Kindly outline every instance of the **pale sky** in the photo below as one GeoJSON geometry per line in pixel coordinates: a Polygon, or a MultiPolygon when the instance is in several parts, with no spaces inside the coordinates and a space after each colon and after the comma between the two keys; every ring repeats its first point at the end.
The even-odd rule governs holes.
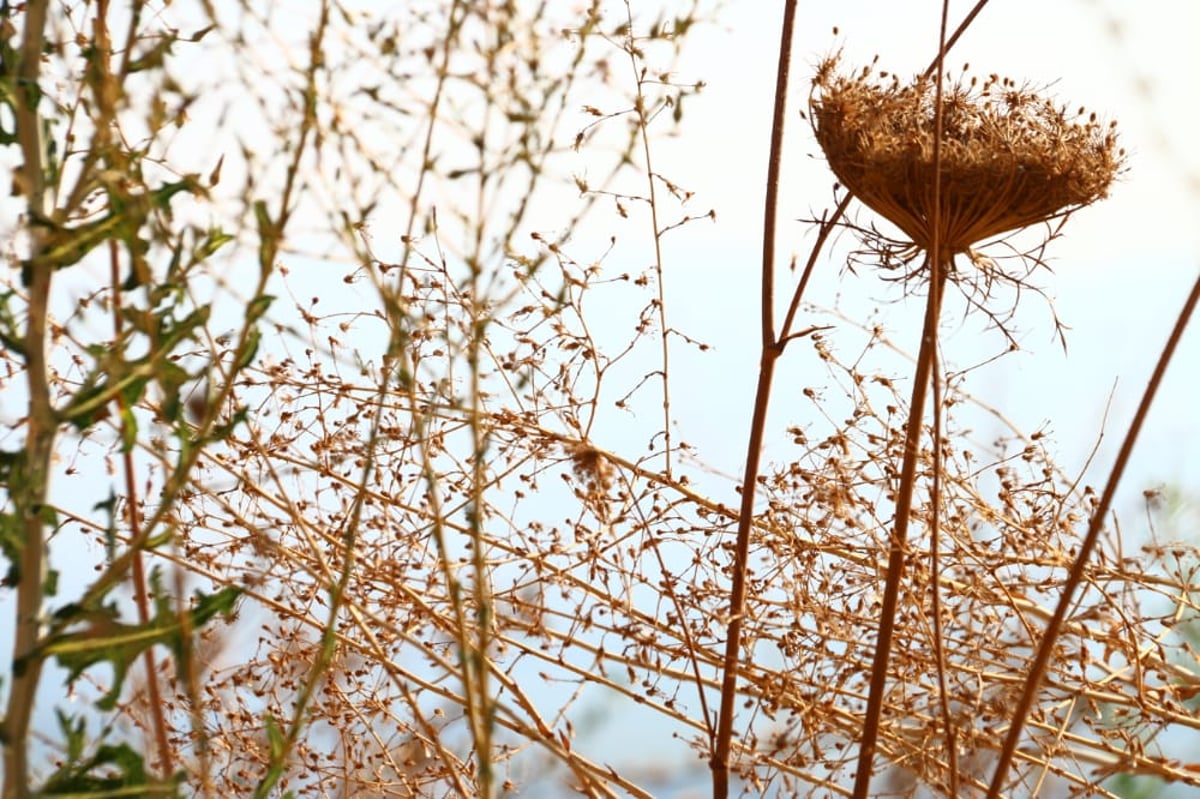
{"type": "MultiPolygon", "coordinates": [[[[1050,87],[1048,92],[1070,108],[1084,106],[1118,122],[1122,145],[1129,151],[1128,170],[1106,200],[1078,212],[1049,251],[1054,274],[1038,273],[1068,331],[1068,355],[1056,344],[1046,306],[1032,297],[1016,321],[1022,350],[971,376],[971,390],[1032,430],[1048,422],[1066,455],[1081,458],[1095,438],[1114,384],[1105,446],[1115,449],[1180,306],[1200,267],[1200,150],[1193,142],[1199,126],[1200,4],[1181,2],[1119,3],[1011,0],[989,4],[947,57],[955,72],[968,62],[974,74],[998,73],[1050,87]]],[[[717,210],[718,223],[695,225],[681,237],[667,277],[672,319],[686,330],[701,331],[715,349],[694,364],[706,372],[738,375],[728,396],[706,393],[696,401],[717,401],[738,419],[749,407],[756,365],[761,207],[782,3],[730,3],[722,28],[701,31],[676,75],[679,80],[703,79],[709,86],[689,104],[682,137],[659,146],[656,167],[696,192],[691,208],[717,210]],[[720,297],[694,290],[720,283],[720,297]]],[[[833,178],[800,111],[806,103],[814,63],[839,47],[848,65],[863,65],[879,54],[879,67],[905,75],[923,71],[936,51],[939,3],[853,1],[822,4],[800,3],[783,169],[777,262],[783,267],[793,253],[806,257],[811,240],[799,219],[828,207],[833,178]]],[[[1176,358],[1139,452],[1149,480],[1187,479],[1200,490],[1200,460],[1191,451],[1200,435],[1194,398],[1200,385],[1200,334],[1193,329],[1176,358]]],[[[914,349],[918,331],[911,322],[920,302],[881,306],[878,300],[895,297],[868,273],[836,280],[837,262],[826,265],[830,280],[810,288],[806,298],[818,305],[881,310],[897,344],[914,349]]],[[[944,330],[947,355],[961,364],[996,353],[1000,339],[965,330],[944,330]]],[[[974,3],[952,2],[950,30],[974,3]]],[[[698,435],[707,409],[694,407],[690,436],[698,435]]],[[[728,455],[739,464],[742,442],[734,435],[728,455]]],[[[713,446],[729,439],[727,427],[713,446]]],[[[791,287],[784,274],[778,291],[791,287]]]]}

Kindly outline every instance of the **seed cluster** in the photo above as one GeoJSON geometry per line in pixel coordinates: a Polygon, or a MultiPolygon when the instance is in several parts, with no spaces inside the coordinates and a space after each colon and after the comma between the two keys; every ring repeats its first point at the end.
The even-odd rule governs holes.
{"type": "Polygon", "coordinates": [[[1059,215],[1105,197],[1125,158],[1116,144],[1115,123],[1104,124],[1094,115],[1070,114],[1039,93],[993,74],[980,85],[978,79],[948,79],[941,98],[940,192],[938,230],[934,230],[936,87],[934,80],[920,78],[909,84],[867,66],[852,77],[839,73],[836,55],[819,66],[810,102],[814,131],[834,173],[862,202],[897,225],[919,248],[929,250],[936,234],[945,256],[967,252],[979,242],[1059,215]]]}

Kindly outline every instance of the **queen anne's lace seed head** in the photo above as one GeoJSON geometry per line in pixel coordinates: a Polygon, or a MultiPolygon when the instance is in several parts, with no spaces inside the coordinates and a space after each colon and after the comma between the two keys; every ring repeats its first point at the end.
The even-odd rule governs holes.
{"type": "Polygon", "coordinates": [[[933,231],[934,175],[935,83],[923,78],[904,86],[884,72],[873,78],[871,68],[847,75],[838,72],[836,56],[819,65],[810,102],[814,132],[836,176],[862,202],[894,223],[920,248],[929,251],[936,235],[944,256],[970,252],[974,244],[1087,205],[1104,197],[1125,160],[1112,126],[1100,123],[1094,114],[1069,118],[1064,110],[1034,91],[993,75],[979,87],[975,81],[949,80],[943,91],[939,230],[933,231]]]}

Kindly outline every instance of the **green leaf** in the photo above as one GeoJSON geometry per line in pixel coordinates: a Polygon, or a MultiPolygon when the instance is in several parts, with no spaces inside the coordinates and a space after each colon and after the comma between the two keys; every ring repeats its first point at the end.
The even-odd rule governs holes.
{"type": "MultiPolygon", "coordinates": [[[[24,358],[26,354],[24,331],[22,325],[9,307],[9,301],[17,297],[14,290],[0,292],[0,343],[9,350],[24,358]]],[[[18,304],[23,305],[23,301],[18,298],[18,304]]]]}
{"type": "Polygon", "coordinates": [[[119,697],[128,668],[143,651],[156,644],[166,644],[179,658],[182,654],[184,629],[197,630],[218,614],[227,616],[232,614],[240,589],[227,587],[213,594],[196,593],[186,629],[179,615],[173,611],[171,598],[162,594],[156,587],[156,616],[144,625],[133,625],[119,622],[116,608],[110,605],[92,609],[73,607],[63,609],[57,615],[66,614],[72,631],[53,635],[36,653],[37,657],[53,656],[68,673],[68,682],[75,680],[83,671],[100,662],[108,661],[113,669],[113,684],[109,692],[96,703],[98,710],[113,710],[119,697]]]}
{"type": "Polygon", "coordinates": [[[157,381],[162,391],[162,413],[164,418],[172,422],[178,422],[182,413],[183,405],[182,393],[183,387],[191,382],[192,376],[175,362],[164,359],[159,364],[156,374],[157,381]]]}
{"type": "Polygon", "coordinates": [[[270,756],[268,769],[256,787],[253,795],[254,799],[265,799],[284,774],[284,762],[287,752],[287,742],[279,725],[273,716],[268,713],[264,717],[264,724],[268,739],[270,756]]]}
{"type": "Polygon", "coordinates": [[[278,236],[275,225],[271,218],[265,200],[257,200],[254,204],[254,210],[260,242],[259,247],[259,260],[260,270],[265,273],[272,268],[273,253],[275,252],[278,236]]]}
{"type": "Polygon", "coordinates": [[[69,228],[64,226],[52,226],[52,232],[45,247],[33,257],[29,263],[32,268],[48,265],[56,269],[68,267],[78,262],[100,243],[110,238],[121,238],[122,228],[131,221],[124,213],[111,213],[101,219],[69,228]]]}
{"type": "Polygon", "coordinates": [[[286,751],[286,742],[278,723],[272,715],[268,714],[263,717],[268,738],[271,762],[275,763],[282,759],[286,751]]]}
{"type": "Polygon", "coordinates": [[[123,407],[120,414],[122,422],[120,426],[120,430],[122,442],[121,449],[121,453],[127,453],[132,451],[136,445],[137,441],[138,426],[136,418],[130,406],[123,407]]]}
{"type": "Polygon", "coordinates": [[[248,322],[253,322],[262,317],[277,297],[265,294],[254,298],[247,307],[245,317],[248,322]]]}
{"type": "Polygon", "coordinates": [[[238,355],[234,365],[235,372],[240,371],[254,361],[261,339],[261,333],[258,327],[254,326],[249,329],[246,340],[238,355]]]}
{"type": "Polygon", "coordinates": [[[86,743],[85,732],[82,720],[75,724],[60,713],[60,723],[68,740],[67,758],[49,778],[35,795],[39,797],[65,797],[97,799],[101,797],[161,797],[165,799],[181,796],[180,789],[186,777],[183,771],[166,781],[148,777],[142,755],[128,744],[99,744],[92,755],[85,759],[82,752],[86,743]]]}
{"type": "Polygon", "coordinates": [[[219,228],[214,228],[209,230],[206,237],[196,248],[194,252],[194,260],[199,261],[203,260],[214,254],[225,244],[233,240],[233,236],[224,232],[219,228]]]}
{"type": "Polygon", "coordinates": [[[0,550],[9,562],[9,567],[0,585],[7,587],[16,587],[21,581],[21,554],[24,544],[24,530],[16,513],[2,512],[0,516],[0,550]]]}
{"type": "Polygon", "coordinates": [[[196,443],[203,444],[227,440],[239,424],[243,424],[247,419],[249,414],[248,408],[244,407],[237,408],[227,421],[214,425],[208,436],[201,442],[196,443]]]}
{"type": "Polygon", "coordinates": [[[196,176],[190,174],[184,176],[181,180],[163,184],[154,191],[151,196],[152,205],[157,209],[167,211],[171,200],[174,196],[184,191],[195,193],[200,190],[200,183],[196,176]]]}
{"type": "Polygon", "coordinates": [[[116,557],[116,546],[118,538],[118,528],[116,512],[118,497],[110,486],[110,493],[107,499],[97,502],[93,507],[93,511],[103,511],[108,520],[104,532],[107,561],[111,563],[116,557]]]}

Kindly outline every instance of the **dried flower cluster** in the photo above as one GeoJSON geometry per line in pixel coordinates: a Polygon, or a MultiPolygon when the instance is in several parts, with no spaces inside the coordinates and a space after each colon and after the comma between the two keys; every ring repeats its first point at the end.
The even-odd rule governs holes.
{"type": "Polygon", "coordinates": [[[936,83],[924,78],[904,86],[896,76],[867,67],[851,77],[838,73],[836,56],[819,66],[810,103],[815,134],[836,176],[862,202],[897,225],[917,247],[928,250],[937,234],[944,256],[968,252],[973,244],[1056,216],[1103,198],[1121,168],[1125,153],[1116,144],[1115,123],[1103,124],[1094,114],[1071,116],[1045,96],[993,74],[979,86],[977,78],[948,80],[942,95],[941,173],[939,230],[933,230],[934,219],[936,83]]]}

